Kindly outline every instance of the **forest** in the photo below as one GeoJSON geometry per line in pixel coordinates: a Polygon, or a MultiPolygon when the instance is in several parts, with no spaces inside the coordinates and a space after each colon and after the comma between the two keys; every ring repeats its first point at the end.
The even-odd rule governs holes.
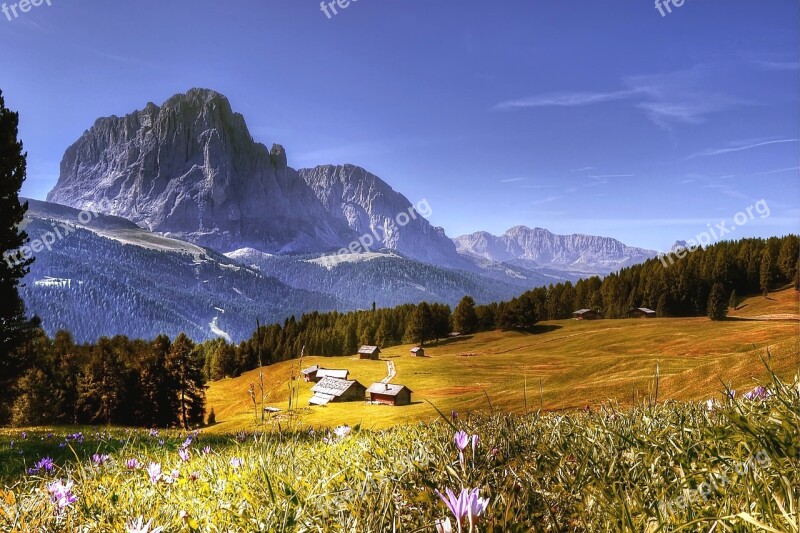
{"type": "Polygon", "coordinates": [[[204,392],[207,381],[236,376],[254,368],[306,355],[337,356],[353,354],[364,344],[386,347],[408,342],[422,345],[445,338],[452,332],[466,334],[497,329],[535,331],[538,321],[568,319],[577,308],[595,309],[606,319],[625,318],[633,307],[650,307],[661,317],[707,316],[718,321],[745,295],[763,293],[792,284],[798,288],[799,237],[792,235],[780,238],[726,241],[693,253],[666,267],[657,258],[602,278],[596,277],[532,289],[508,301],[477,306],[472,296],[464,296],[455,308],[439,303],[410,304],[352,312],[314,312],[286,319],[282,324],[258,325],[250,338],[236,345],[219,338],[196,344],[184,333],[172,340],[163,335],[151,341],[129,339],[124,336],[104,338],[93,344],[76,344],[69,332],[59,331],[51,340],[40,328],[14,355],[24,370],[1,416],[18,425],[64,424],[111,424],[189,428],[205,424],[204,392]]]}

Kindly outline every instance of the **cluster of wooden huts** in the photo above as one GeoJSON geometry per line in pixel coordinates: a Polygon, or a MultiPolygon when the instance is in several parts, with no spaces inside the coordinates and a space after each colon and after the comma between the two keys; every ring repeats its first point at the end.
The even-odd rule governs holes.
{"type": "MultiPolygon", "coordinates": [[[[404,385],[387,383],[374,383],[368,388],[356,380],[349,379],[349,371],[345,369],[328,369],[315,365],[301,371],[304,381],[315,383],[311,390],[313,395],[309,401],[309,405],[326,405],[330,403],[363,401],[367,400],[374,403],[396,406],[409,405],[413,391],[404,385]]],[[[358,359],[379,360],[380,350],[379,346],[362,346],[358,352],[358,359]]],[[[420,353],[412,351],[416,356],[424,356],[424,350],[419,348],[420,353]]]]}

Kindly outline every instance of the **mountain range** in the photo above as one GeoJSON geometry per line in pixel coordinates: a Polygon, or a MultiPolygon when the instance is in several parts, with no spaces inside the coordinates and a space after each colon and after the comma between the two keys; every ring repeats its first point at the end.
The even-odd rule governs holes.
{"type": "Polygon", "coordinates": [[[79,227],[81,239],[66,239],[38,255],[24,292],[29,308],[40,315],[49,332],[57,326],[82,331],[78,340],[93,340],[96,336],[123,333],[147,337],[184,328],[199,339],[224,334],[235,340],[244,338],[258,314],[262,321],[281,320],[290,314],[323,309],[347,310],[428,300],[454,304],[466,293],[483,303],[508,298],[533,287],[595,274],[601,275],[655,256],[655,252],[629,247],[614,239],[583,235],[560,236],[539,228],[515,227],[500,236],[482,232],[450,239],[443,229],[428,223],[425,201],[414,204],[380,178],[355,165],[330,165],[294,170],[282,145],[268,147],[253,140],[243,116],[234,112],[225,96],[207,89],[194,89],[124,116],[100,118],[63,154],[59,179],[45,202],[32,202],[29,218],[40,230],[54,219],[79,227]],[[67,308],[88,304],[71,293],[102,280],[125,283],[124,268],[106,264],[102,273],[85,247],[89,243],[108,254],[115,247],[142,249],[124,256],[137,277],[112,291],[103,307],[119,315],[123,294],[133,291],[141,308],[166,309],[167,322],[146,321],[130,329],[120,320],[105,323],[101,313],[94,316],[97,327],[82,329],[67,319],[67,308]],[[167,275],[151,255],[161,254],[182,267],[175,290],[183,292],[180,307],[154,293],[136,294],[140,284],[159,284],[167,275]],[[246,298],[272,303],[260,307],[239,302],[242,281],[225,280],[234,271],[254,281],[246,298]],[[36,287],[60,291],[60,302],[51,304],[36,294],[36,287]],[[199,290],[210,286],[209,267],[228,291],[199,290]],[[87,224],[79,218],[80,211],[103,213],[87,224]],[[41,284],[46,279],[71,280],[68,286],[41,284]],[[66,273],[59,263],[84,264],[66,273]],[[246,308],[250,316],[233,317],[246,308]],[[277,299],[292,301],[291,305],[278,304],[277,299]],[[193,304],[203,312],[188,312],[193,304]]]}

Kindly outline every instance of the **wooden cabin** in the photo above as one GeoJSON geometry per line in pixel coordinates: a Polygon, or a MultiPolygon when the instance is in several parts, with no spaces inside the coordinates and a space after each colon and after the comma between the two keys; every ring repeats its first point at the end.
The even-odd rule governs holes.
{"type": "Polygon", "coordinates": [[[326,377],[331,377],[346,380],[349,375],[349,371],[345,369],[328,369],[315,365],[301,371],[303,378],[306,382],[312,382],[317,383],[326,377]]]}
{"type": "Polygon", "coordinates": [[[346,380],[330,377],[326,377],[321,380],[311,388],[313,395],[309,402],[310,405],[325,405],[329,403],[333,403],[357,401],[365,401],[366,388],[357,381],[346,380]]]}
{"type": "Polygon", "coordinates": [[[410,351],[413,356],[418,357],[425,357],[425,352],[424,348],[420,347],[415,347],[410,350],[410,351]]]}
{"type": "Polygon", "coordinates": [[[396,406],[410,405],[412,391],[406,386],[397,384],[381,383],[374,383],[367,390],[371,401],[382,404],[396,406]]]}
{"type": "Polygon", "coordinates": [[[378,346],[372,346],[364,345],[359,349],[358,354],[359,359],[378,360],[381,351],[378,346]]]}
{"type": "Polygon", "coordinates": [[[657,313],[651,309],[647,308],[637,308],[629,311],[629,318],[657,318],[657,313]]]}
{"type": "Polygon", "coordinates": [[[581,309],[572,313],[573,317],[577,320],[594,320],[599,318],[599,314],[595,311],[591,309],[581,309]]]}

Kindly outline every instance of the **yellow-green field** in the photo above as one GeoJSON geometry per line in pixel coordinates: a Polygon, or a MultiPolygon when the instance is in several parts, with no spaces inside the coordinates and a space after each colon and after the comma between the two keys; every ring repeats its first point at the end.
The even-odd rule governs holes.
{"type": "MultiPolygon", "coordinates": [[[[308,407],[312,384],[299,381],[299,415],[305,425],[316,427],[360,424],[365,428],[380,428],[438,417],[428,400],[443,412],[489,409],[489,402],[497,410],[521,412],[535,409],[555,410],[580,408],[611,400],[627,405],[653,394],[657,366],[660,372],[658,400],[719,398],[724,384],[745,393],[768,376],[761,359],[770,349],[772,369],[785,379],[792,379],[800,365],[800,325],[798,318],[798,292],[790,289],[770,295],[769,299],[754,297],[743,302],[730,320],[715,323],[705,318],[603,320],[582,322],[571,320],[542,322],[536,333],[492,332],[451,340],[426,348],[427,358],[411,357],[409,344],[385,349],[379,361],[361,361],[351,357],[309,357],[264,368],[267,405],[283,410],[267,417],[272,421],[285,418],[292,375],[298,376],[300,368],[318,364],[327,368],[347,368],[351,376],[366,386],[387,376],[387,359],[395,362],[397,374],[393,382],[406,385],[414,391],[412,405],[399,408],[357,402],[308,407]]],[[[227,432],[254,427],[254,412],[248,389],[253,382],[258,392],[258,369],[236,378],[211,383],[207,395],[209,408],[214,408],[218,424],[211,431],[227,432]]]]}

